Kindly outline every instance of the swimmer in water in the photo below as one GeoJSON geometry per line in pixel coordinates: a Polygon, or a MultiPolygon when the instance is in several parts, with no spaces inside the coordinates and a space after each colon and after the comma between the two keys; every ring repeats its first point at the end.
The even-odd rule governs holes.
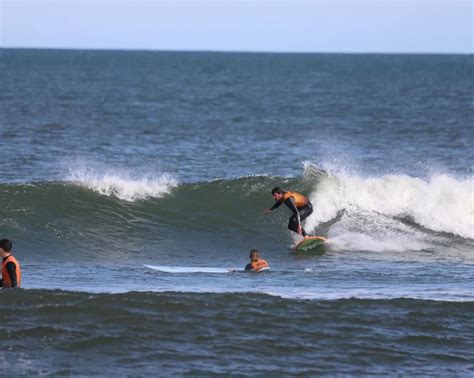
{"type": "Polygon", "coordinates": [[[252,249],[250,252],[249,259],[250,257],[250,263],[245,267],[245,271],[262,272],[270,269],[269,264],[264,260],[260,258],[260,252],[256,249],[252,249]]]}

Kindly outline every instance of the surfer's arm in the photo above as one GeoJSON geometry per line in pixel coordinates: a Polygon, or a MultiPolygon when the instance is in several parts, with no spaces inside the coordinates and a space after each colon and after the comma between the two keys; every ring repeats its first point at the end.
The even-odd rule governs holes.
{"type": "Polygon", "coordinates": [[[284,201],[278,201],[268,210],[272,211],[277,208],[281,206],[283,202],[284,201]]]}
{"type": "Polygon", "coordinates": [[[16,267],[14,263],[13,262],[9,262],[6,266],[6,269],[10,277],[11,287],[13,288],[18,286],[17,279],[16,271],[16,267]]]}
{"type": "Polygon", "coordinates": [[[244,270],[247,271],[252,270],[252,267],[250,263],[248,264],[247,264],[244,270]]]}

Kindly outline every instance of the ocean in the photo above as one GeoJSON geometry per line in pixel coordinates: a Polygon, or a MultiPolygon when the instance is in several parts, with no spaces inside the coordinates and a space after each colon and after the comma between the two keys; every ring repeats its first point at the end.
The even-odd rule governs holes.
{"type": "Polygon", "coordinates": [[[11,239],[23,272],[23,289],[0,291],[1,375],[226,376],[336,376],[383,375],[474,376],[474,85],[474,57],[470,55],[286,54],[0,49],[0,238],[11,239]],[[269,215],[262,212],[274,203],[269,191],[276,186],[305,193],[314,205],[314,212],[306,221],[306,231],[329,238],[323,253],[296,253],[293,249],[299,239],[286,228],[290,211],[284,206],[269,215]],[[207,273],[205,268],[244,268],[250,249],[258,248],[272,269],[265,273],[207,273]],[[196,273],[166,273],[147,269],[144,265],[203,268],[196,273]]]}

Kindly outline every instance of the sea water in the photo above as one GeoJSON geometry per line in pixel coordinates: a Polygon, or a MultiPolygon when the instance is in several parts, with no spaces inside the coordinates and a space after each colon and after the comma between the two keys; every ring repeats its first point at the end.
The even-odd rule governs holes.
{"type": "Polygon", "coordinates": [[[22,50],[1,49],[0,64],[0,237],[11,239],[23,271],[23,290],[0,292],[0,322],[3,350],[0,356],[2,374],[125,375],[342,375],[389,374],[466,376],[474,374],[474,183],[472,173],[474,156],[473,55],[344,55],[22,50]],[[324,255],[294,253],[292,249],[299,239],[287,229],[288,208],[282,207],[270,215],[262,212],[274,203],[269,191],[276,186],[307,194],[315,209],[306,222],[306,231],[329,238],[324,255]],[[264,274],[228,273],[164,273],[145,268],[144,264],[175,267],[244,268],[252,248],[258,248],[273,270],[264,274]]]}

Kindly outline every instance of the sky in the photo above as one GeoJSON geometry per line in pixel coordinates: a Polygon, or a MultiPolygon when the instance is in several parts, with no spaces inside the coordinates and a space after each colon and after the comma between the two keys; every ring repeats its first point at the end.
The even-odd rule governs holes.
{"type": "Polygon", "coordinates": [[[371,0],[314,0],[310,1],[230,0],[225,1],[189,0],[160,1],[156,0],[57,0],[53,1],[37,0],[0,0],[0,47],[108,49],[235,51],[290,52],[449,53],[473,53],[474,0],[371,0]]]}

